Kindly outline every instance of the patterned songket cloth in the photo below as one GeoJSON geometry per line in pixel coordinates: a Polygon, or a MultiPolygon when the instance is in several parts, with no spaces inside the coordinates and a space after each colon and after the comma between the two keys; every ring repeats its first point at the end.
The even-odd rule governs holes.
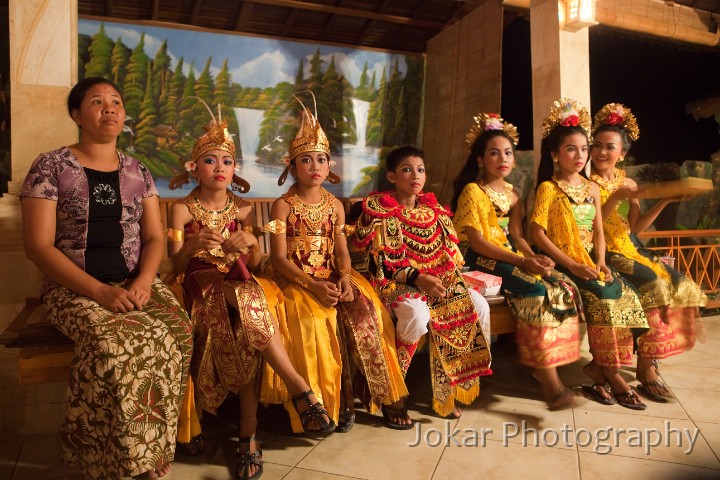
{"type": "MultiPolygon", "coordinates": [[[[261,364],[261,352],[270,342],[275,332],[273,314],[277,317],[284,314],[278,300],[279,290],[272,282],[253,276],[246,267],[249,256],[225,252],[219,249],[197,251],[188,263],[181,280],[186,308],[194,325],[194,340],[195,348],[192,364],[193,379],[200,398],[202,408],[214,413],[229,394],[237,394],[244,385],[254,380],[261,364]],[[239,311],[229,310],[224,290],[227,285],[234,291],[239,311]]],[[[199,188],[195,188],[183,201],[194,219],[185,226],[186,235],[195,234],[206,227],[220,231],[223,237],[227,238],[243,226],[236,219],[240,210],[250,204],[228,191],[226,204],[221,210],[208,210],[201,205],[198,198],[199,188]]]]}
{"type": "MultiPolygon", "coordinates": [[[[633,348],[633,329],[644,330],[648,328],[648,322],[636,293],[631,286],[617,276],[610,283],[602,279],[584,280],[560,265],[555,267],[573,280],[579,289],[585,308],[585,315],[588,325],[588,337],[594,364],[611,368],[632,364],[633,348]]],[[[573,260],[589,267],[596,268],[593,258],[593,219],[596,213],[589,182],[583,179],[583,183],[576,187],[554,179],[543,183],[538,187],[535,206],[531,221],[543,228],[549,240],[573,260]]]]}
{"type": "Polygon", "coordinates": [[[497,192],[488,186],[479,182],[468,184],[463,190],[458,201],[458,207],[453,220],[465,258],[466,265],[471,269],[502,277],[502,291],[516,318],[516,339],[521,363],[536,368],[550,368],[571,363],[579,358],[580,343],[578,322],[582,312],[582,303],[576,286],[566,275],[556,270],[546,277],[534,275],[514,265],[482,256],[470,248],[466,233],[468,228],[476,230],[488,241],[499,248],[523,256],[513,249],[507,235],[508,216],[512,186],[507,184],[504,192],[497,192]]]}
{"type": "MultiPolygon", "coordinates": [[[[627,219],[620,214],[620,205],[603,221],[607,248],[608,263],[636,288],[650,325],[649,331],[638,338],[638,353],[644,357],[654,359],[666,358],[692,348],[702,328],[699,318],[699,307],[704,306],[708,300],[698,285],[688,278],[666,265],[650,251],[643,248],[639,241],[633,241],[627,219]]],[[[599,185],[602,200],[604,204],[614,192],[625,184],[625,171],[615,168],[615,179],[608,181],[596,175],[592,175],[590,179],[599,185]]]]}
{"type": "Polygon", "coordinates": [[[352,246],[355,267],[370,278],[381,298],[397,318],[397,348],[402,368],[406,373],[421,336],[429,330],[430,343],[430,364],[433,392],[433,408],[441,417],[450,414],[455,407],[455,400],[468,405],[479,395],[480,388],[479,376],[490,375],[489,308],[481,295],[467,286],[460,273],[462,259],[450,217],[451,213],[439,205],[433,194],[418,194],[415,208],[407,209],[401,206],[394,197],[394,191],[372,195],[365,199],[352,246]],[[427,297],[413,285],[418,274],[429,274],[439,278],[449,293],[445,298],[427,297]]]}

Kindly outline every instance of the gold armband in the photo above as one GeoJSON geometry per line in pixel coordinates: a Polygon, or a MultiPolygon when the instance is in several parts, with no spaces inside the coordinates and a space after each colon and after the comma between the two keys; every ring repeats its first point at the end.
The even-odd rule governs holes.
{"type": "Polygon", "coordinates": [[[342,275],[350,275],[352,271],[352,268],[349,266],[342,268],[339,269],[339,273],[342,275]]]}
{"type": "Polygon", "coordinates": [[[168,237],[170,241],[177,242],[183,242],[184,240],[184,230],[171,228],[168,228],[166,232],[167,236],[168,237]]]}
{"type": "Polygon", "coordinates": [[[334,232],[335,234],[339,234],[347,236],[351,236],[355,231],[356,227],[352,225],[343,224],[339,224],[341,225],[336,225],[334,228],[334,232]]]}
{"type": "Polygon", "coordinates": [[[265,225],[262,229],[263,231],[268,232],[274,234],[286,233],[286,223],[281,220],[277,219],[272,221],[265,225]]]}
{"type": "Polygon", "coordinates": [[[248,225],[241,228],[242,231],[247,233],[254,234],[255,231],[253,226],[252,225],[248,225]]]}

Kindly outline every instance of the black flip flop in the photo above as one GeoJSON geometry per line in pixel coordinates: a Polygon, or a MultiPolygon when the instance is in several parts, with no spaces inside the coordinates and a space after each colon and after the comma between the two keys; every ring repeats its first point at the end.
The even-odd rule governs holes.
{"type": "Polygon", "coordinates": [[[668,397],[654,393],[649,387],[663,388],[667,388],[664,384],[658,381],[652,381],[650,382],[640,383],[636,388],[641,395],[653,401],[661,403],[668,403],[668,397]]]}
{"type": "Polygon", "coordinates": [[[597,388],[602,388],[605,392],[609,394],[608,390],[605,388],[605,384],[601,383],[597,383],[593,385],[589,385],[585,384],[581,385],[581,389],[586,393],[590,395],[595,401],[604,405],[612,405],[616,403],[615,398],[605,398],[602,394],[597,388]]]}
{"type": "Polygon", "coordinates": [[[626,408],[634,410],[645,410],[647,407],[647,405],[643,403],[638,395],[631,389],[631,390],[625,392],[612,394],[614,397],[618,404],[626,408]],[[631,403],[630,399],[635,399],[640,403],[631,403]]]}
{"type": "Polygon", "coordinates": [[[388,428],[400,430],[408,430],[413,428],[414,423],[411,419],[411,423],[407,424],[400,424],[392,422],[391,416],[396,418],[403,417],[407,417],[407,408],[394,408],[384,405],[383,404],[382,409],[385,424],[388,428]]]}

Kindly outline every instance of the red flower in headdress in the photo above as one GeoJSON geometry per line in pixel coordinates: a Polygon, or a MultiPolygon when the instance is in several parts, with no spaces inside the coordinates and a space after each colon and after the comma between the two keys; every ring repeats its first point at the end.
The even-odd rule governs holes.
{"type": "Polygon", "coordinates": [[[569,115],[560,122],[560,125],[565,126],[578,126],[579,124],[579,117],[576,115],[569,115]]]}
{"type": "Polygon", "coordinates": [[[609,125],[619,125],[623,123],[624,119],[622,115],[615,112],[613,112],[608,115],[606,122],[609,125]]]}

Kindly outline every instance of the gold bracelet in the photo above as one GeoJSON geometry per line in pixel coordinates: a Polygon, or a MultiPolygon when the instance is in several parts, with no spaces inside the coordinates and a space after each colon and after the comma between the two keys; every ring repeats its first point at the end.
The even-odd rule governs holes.
{"type": "Polygon", "coordinates": [[[306,289],[307,289],[309,284],[312,280],[310,276],[306,274],[305,275],[301,275],[297,276],[294,280],[298,285],[306,289]]]}
{"type": "Polygon", "coordinates": [[[167,236],[168,237],[170,241],[177,242],[183,242],[184,240],[184,230],[171,228],[168,228],[166,232],[167,236]]]}
{"type": "Polygon", "coordinates": [[[349,266],[342,268],[339,269],[339,273],[342,275],[350,275],[352,271],[352,268],[349,266]]]}

